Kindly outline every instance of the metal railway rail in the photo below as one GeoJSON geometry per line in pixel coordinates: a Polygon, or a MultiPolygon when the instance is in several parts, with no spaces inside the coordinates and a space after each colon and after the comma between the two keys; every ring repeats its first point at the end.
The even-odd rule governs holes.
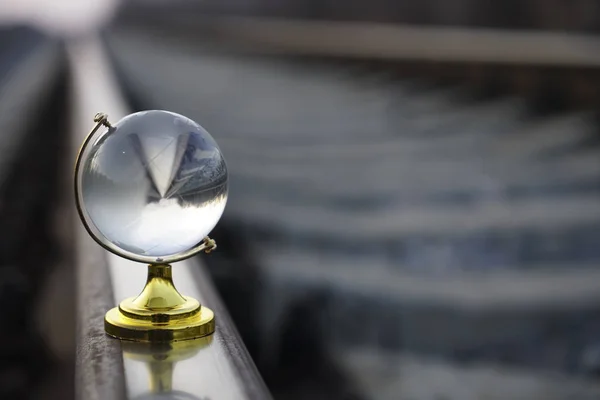
{"type": "Polygon", "coordinates": [[[428,79],[466,83],[514,94],[535,95],[550,102],[577,106],[599,104],[600,78],[598,71],[600,42],[595,34],[598,30],[598,21],[591,2],[570,3],[565,11],[565,4],[541,5],[534,1],[491,4],[479,2],[447,5],[430,2],[373,3],[352,5],[320,4],[305,2],[278,4],[269,1],[243,2],[193,2],[187,1],[142,3],[133,0],[126,2],[116,22],[117,26],[135,26],[142,29],[153,26],[146,34],[159,34],[162,40],[169,37],[179,42],[192,35],[198,40],[206,40],[221,47],[228,46],[247,51],[298,57],[319,58],[383,66],[428,79]],[[304,8],[324,11],[304,15],[304,8]],[[513,24],[520,16],[524,18],[521,23],[513,24]]]}

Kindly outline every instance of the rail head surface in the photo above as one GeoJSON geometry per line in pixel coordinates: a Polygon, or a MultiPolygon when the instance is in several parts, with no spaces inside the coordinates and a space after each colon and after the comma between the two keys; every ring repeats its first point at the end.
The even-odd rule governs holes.
{"type": "MultiPolygon", "coordinates": [[[[96,245],[80,226],[76,231],[78,306],[78,320],[76,392],[78,399],[101,399],[152,398],[158,394],[160,398],[217,400],[270,399],[270,395],[204,268],[196,258],[174,264],[174,279],[181,292],[196,298],[217,312],[217,331],[209,339],[175,346],[152,346],[119,341],[108,337],[104,332],[103,323],[104,313],[120,301],[139,292],[145,280],[146,266],[109,254],[96,245]]],[[[72,158],[91,125],[96,112],[106,112],[112,120],[118,120],[129,112],[115,81],[100,41],[94,38],[68,45],[72,76],[72,94],[74,110],[72,130],[72,158]]]]}

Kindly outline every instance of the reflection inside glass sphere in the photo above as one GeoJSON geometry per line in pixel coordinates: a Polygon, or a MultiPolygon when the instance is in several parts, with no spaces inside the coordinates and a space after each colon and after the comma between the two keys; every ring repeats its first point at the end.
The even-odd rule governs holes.
{"type": "Polygon", "coordinates": [[[127,116],[109,129],[93,137],[84,151],[79,179],[81,191],[80,199],[86,221],[90,227],[95,227],[103,243],[114,250],[122,250],[137,260],[151,262],[168,262],[198,246],[216,225],[224,210],[227,199],[228,179],[226,163],[214,139],[199,125],[186,117],[166,111],[145,111],[127,116]]]}

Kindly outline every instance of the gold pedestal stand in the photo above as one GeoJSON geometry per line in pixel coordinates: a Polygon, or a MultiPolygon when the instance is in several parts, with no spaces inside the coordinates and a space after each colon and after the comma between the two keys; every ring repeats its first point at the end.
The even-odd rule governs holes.
{"type": "Polygon", "coordinates": [[[195,299],[181,295],[173,285],[171,265],[166,264],[148,265],[148,273],[146,285],[139,296],[126,299],[116,307],[108,311],[105,317],[105,331],[111,336],[126,340],[150,342],[168,342],[185,340],[197,338],[212,334],[215,329],[215,319],[213,311],[203,306],[195,299]]]}

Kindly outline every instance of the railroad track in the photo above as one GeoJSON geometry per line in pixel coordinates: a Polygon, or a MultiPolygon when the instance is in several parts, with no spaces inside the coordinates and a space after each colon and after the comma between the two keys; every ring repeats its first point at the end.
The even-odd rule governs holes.
{"type": "Polygon", "coordinates": [[[302,1],[280,4],[260,0],[246,5],[236,2],[164,2],[142,3],[132,0],[127,2],[115,24],[145,29],[149,26],[164,39],[169,38],[181,42],[192,36],[197,40],[209,40],[213,45],[234,47],[238,50],[305,58],[315,58],[351,62],[398,71],[405,75],[440,81],[475,85],[483,90],[536,97],[544,107],[597,105],[600,100],[600,79],[598,67],[600,43],[596,33],[600,27],[593,2],[583,1],[564,3],[559,0],[542,5],[536,1],[505,2],[496,4],[467,1],[450,5],[436,1],[391,3],[387,0],[354,6],[302,1]]]}
{"type": "MultiPolygon", "coordinates": [[[[123,87],[136,108],[172,108],[201,122],[215,136],[228,160],[231,177],[231,197],[224,217],[229,229],[219,234],[233,236],[248,255],[232,250],[232,254],[214,257],[214,274],[236,319],[248,314],[244,302],[258,304],[259,326],[241,332],[248,341],[257,342],[255,354],[267,377],[293,336],[287,329],[301,329],[302,317],[289,310],[322,309],[307,337],[317,337],[356,373],[366,374],[357,362],[384,351],[446,359],[460,376],[463,362],[478,362],[501,368],[481,394],[510,378],[512,368],[524,369],[536,383],[528,398],[545,398],[546,372],[582,382],[556,393],[557,399],[572,395],[593,396],[599,390],[589,376],[598,370],[593,358],[600,328],[595,321],[600,311],[599,249],[600,209],[600,153],[597,109],[591,106],[540,113],[535,98],[499,92],[483,96],[471,85],[431,83],[429,79],[378,65],[298,58],[262,51],[262,47],[217,46],[202,37],[189,41],[136,28],[114,29],[105,37],[123,87]],[[240,276],[257,286],[237,293],[231,285],[241,289],[240,276]]],[[[448,398],[464,398],[459,385],[444,388],[448,398]]],[[[363,390],[374,395],[372,381],[365,377],[363,390]]]]}
{"type": "MultiPolygon", "coordinates": [[[[281,20],[285,10],[273,11],[268,19],[242,13],[226,16],[210,3],[201,18],[171,4],[169,11],[143,7],[135,17],[126,10],[104,36],[119,82],[105,86],[102,80],[86,80],[86,70],[102,74],[106,61],[85,56],[85,47],[73,50],[73,85],[72,130],[80,135],[92,109],[117,116],[131,109],[164,108],[191,116],[214,134],[228,160],[231,176],[231,199],[216,238],[222,250],[208,260],[213,275],[246,342],[275,395],[284,398],[385,398],[430,399],[442,395],[454,400],[487,395],[532,399],[596,398],[600,392],[596,377],[600,369],[600,268],[600,151],[598,111],[598,45],[593,17],[581,29],[521,22],[518,31],[508,32],[499,18],[463,21],[463,28],[449,28],[458,21],[415,15],[401,22],[375,16],[368,21],[323,23],[334,3],[300,20],[281,20]],[[548,32],[527,31],[544,25],[548,32]],[[430,25],[415,28],[424,18],[430,25]],[[109,109],[95,109],[104,101],[109,109]]],[[[19,47],[6,35],[16,55],[0,68],[5,73],[0,92],[0,125],[4,132],[22,132],[3,139],[0,178],[4,187],[3,220],[12,232],[3,245],[6,281],[0,294],[26,293],[26,279],[37,292],[52,267],[51,239],[50,207],[39,207],[39,198],[54,198],[56,155],[65,151],[59,121],[43,117],[39,127],[22,125],[24,114],[52,115],[62,103],[46,109],[44,99],[64,97],[61,76],[64,59],[57,43],[34,39],[19,47]],[[26,193],[20,179],[37,179],[46,172],[49,180],[26,193]],[[39,138],[39,131],[47,127],[58,136],[39,138]],[[33,237],[46,244],[28,252],[33,237]],[[32,263],[47,254],[48,264],[32,263]]],[[[110,275],[123,278],[129,269],[65,227],[61,244],[74,234],[78,258],[80,343],[91,344],[79,353],[80,367],[92,365],[84,357],[102,354],[97,370],[79,368],[78,394],[92,398],[108,393],[123,398],[147,389],[136,376],[140,366],[121,362],[122,353],[96,330],[105,308],[133,289],[118,283],[106,292],[110,275]],[[118,371],[109,379],[112,362],[118,371]]],[[[259,378],[252,372],[189,391],[266,396],[259,378]]],[[[214,356],[242,375],[253,364],[224,350],[214,356]]],[[[35,377],[35,370],[18,365],[16,375],[27,378],[11,394],[22,392],[35,377]]],[[[35,354],[31,333],[20,348],[7,336],[13,356],[23,349],[35,354]]],[[[217,302],[211,287],[189,287],[217,302]]],[[[222,330],[235,344],[236,336],[227,320],[222,330]]],[[[193,261],[181,267],[192,274],[202,269],[193,261]]],[[[37,293],[21,296],[32,304],[37,293]]],[[[60,216],[68,215],[64,198],[60,216]]]]}

